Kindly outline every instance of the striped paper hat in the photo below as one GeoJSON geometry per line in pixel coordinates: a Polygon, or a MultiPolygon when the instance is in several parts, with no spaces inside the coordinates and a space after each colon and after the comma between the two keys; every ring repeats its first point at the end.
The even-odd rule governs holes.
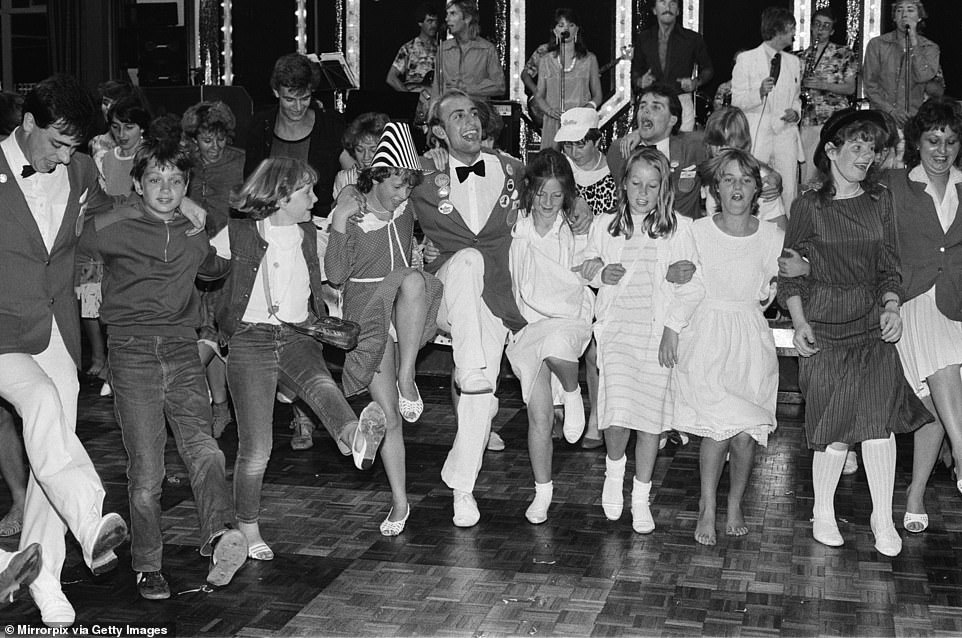
{"type": "Polygon", "coordinates": [[[415,170],[422,171],[422,166],[416,151],[409,125],[405,123],[389,122],[382,133],[370,168],[383,167],[415,170]]]}

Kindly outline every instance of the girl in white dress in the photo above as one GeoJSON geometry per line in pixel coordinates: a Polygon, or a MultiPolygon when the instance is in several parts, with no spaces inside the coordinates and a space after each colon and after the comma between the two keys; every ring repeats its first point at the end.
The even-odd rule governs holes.
{"type": "Polygon", "coordinates": [[[522,395],[527,407],[529,455],[535,479],[535,498],[524,515],[533,525],[545,522],[554,491],[551,477],[553,408],[555,394],[560,395],[564,408],[564,436],[569,443],[577,442],[584,430],[585,414],[578,379],[578,360],[590,340],[594,298],[586,285],[571,269],[577,262],[577,241],[567,223],[566,212],[573,209],[577,194],[574,177],[565,157],[556,150],[545,150],[528,165],[523,187],[522,204],[524,211],[513,228],[509,262],[516,304],[528,325],[510,337],[506,353],[514,371],[521,383],[522,395]]]}
{"type": "Polygon", "coordinates": [[[674,369],[675,429],[702,437],[700,448],[701,495],[695,541],[714,546],[717,490],[727,454],[731,459],[726,534],[739,537],[748,533],[740,505],[750,475],[756,442],[766,446],[768,434],[774,430],[778,375],[778,367],[773,336],[761,311],[774,299],[774,285],[784,234],[775,224],[761,223],[757,216],[762,182],[759,162],[745,151],[728,148],[715,157],[706,168],[713,199],[720,204],[720,212],[692,223],[692,233],[700,262],[696,265],[704,283],[705,295],[680,338],[678,363],[674,369]]]}
{"type": "Polygon", "coordinates": [[[633,530],[643,534],[653,532],[655,525],[649,506],[651,482],[661,432],[672,427],[673,402],[670,395],[670,368],[676,363],[678,337],[704,293],[698,271],[687,284],[671,284],[666,279],[669,265],[681,260],[697,262],[690,220],[675,214],[667,158],[653,147],[640,147],[629,157],[619,191],[619,205],[614,215],[596,218],[589,235],[584,262],[576,269],[594,286],[599,286],[594,333],[598,344],[599,388],[599,429],[606,430],[606,475],[602,496],[602,506],[609,520],[619,520],[623,509],[623,488],[629,432],[637,431],[632,499],[633,530]]]}

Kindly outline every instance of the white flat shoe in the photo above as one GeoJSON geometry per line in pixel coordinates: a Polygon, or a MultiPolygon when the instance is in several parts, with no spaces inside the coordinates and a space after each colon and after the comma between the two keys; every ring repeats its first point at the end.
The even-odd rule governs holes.
{"type": "Polygon", "coordinates": [[[467,528],[475,525],[479,522],[480,516],[476,501],[471,493],[454,489],[453,496],[453,505],[454,511],[453,522],[455,526],[467,528]]]}

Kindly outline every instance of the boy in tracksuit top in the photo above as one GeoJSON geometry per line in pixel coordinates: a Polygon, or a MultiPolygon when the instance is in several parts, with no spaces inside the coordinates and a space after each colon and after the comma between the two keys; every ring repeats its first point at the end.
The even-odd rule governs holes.
{"type": "Polygon", "coordinates": [[[219,586],[227,585],[247,558],[247,542],[242,532],[234,528],[233,502],[225,476],[225,458],[211,434],[212,416],[204,372],[197,350],[197,330],[201,322],[199,296],[193,280],[224,277],[230,263],[217,257],[202,228],[198,229],[179,210],[187,189],[191,157],[175,140],[149,140],[137,151],[131,173],[135,192],[110,212],[89,217],[81,235],[77,256],[96,257],[104,262],[102,321],[107,326],[110,381],[114,391],[115,412],[128,456],[127,474],[131,519],[131,564],[137,575],[138,592],[145,599],[169,599],[171,590],[161,570],[163,546],[161,527],[161,490],[164,477],[165,419],[169,422],[178,449],[186,465],[201,524],[202,556],[212,556],[207,582],[219,586]]]}

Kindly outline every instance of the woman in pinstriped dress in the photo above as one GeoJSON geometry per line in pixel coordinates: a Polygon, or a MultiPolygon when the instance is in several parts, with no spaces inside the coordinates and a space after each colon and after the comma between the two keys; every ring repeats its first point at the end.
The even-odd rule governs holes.
{"type": "Polygon", "coordinates": [[[901,551],[901,540],[891,520],[896,451],[894,433],[911,431],[932,419],[906,382],[894,343],[901,337],[902,325],[899,310],[902,292],[892,199],[870,171],[885,130],[882,115],[874,110],[837,112],[825,125],[814,157],[825,184],[818,190],[805,193],[793,203],[785,245],[806,257],[812,269],[807,277],[780,277],[778,297],[790,312],[795,329],[794,343],[799,353],[799,384],[806,402],[805,425],[809,446],[815,450],[812,467],[815,500],[812,536],[819,542],[833,547],[844,544],[834,516],[834,495],[849,446],[860,442],[873,504],[871,526],[878,552],[893,557],[901,551]]]}

